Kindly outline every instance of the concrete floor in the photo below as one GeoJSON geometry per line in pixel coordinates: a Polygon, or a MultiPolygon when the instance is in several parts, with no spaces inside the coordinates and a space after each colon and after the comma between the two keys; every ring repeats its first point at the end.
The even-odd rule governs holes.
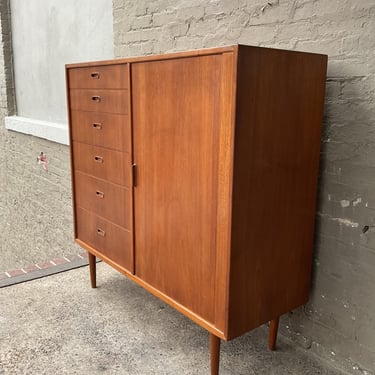
{"type": "MultiPolygon", "coordinates": [[[[209,374],[209,353],[207,332],[105,264],[100,262],[97,266],[98,276],[98,289],[90,289],[87,267],[77,269],[40,279],[0,289],[0,374],[47,374],[76,374],[80,375],[111,374],[131,375],[166,374],[209,374]]],[[[300,349],[279,335],[277,352],[267,351],[267,327],[261,327],[235,340],[222,343],[220,375],[247,374],[281,375],[292,374],[310,375],[315,374],[343,374],[300,349]]]]}

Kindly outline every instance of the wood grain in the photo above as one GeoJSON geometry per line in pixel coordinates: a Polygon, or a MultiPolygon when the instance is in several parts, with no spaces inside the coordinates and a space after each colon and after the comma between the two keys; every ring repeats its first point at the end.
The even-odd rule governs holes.
{"type": "Polygon", "coordinates": [[[228,326],[229,271],[230,259],[231,225],[231,217],[233,165],[233,154],[235,110],[235,96],[236,83],[235,79],[237,60],[237,53],[229,52],[225,52],[222,57],[220,98],[221,104],[219,139],[217,150],[219,163],[218,168],[218,192],[216,226],[216,261],[215,268],[216,272],[215,289],[215,325],[227,334],[228,326]]]}
{"type": "Polygon", "coordinates": [[[320,141],[327,58],[321,55],[317,55],[259,48],[248,48],[240,46],[237,82],[238,92],[237,96],[233,192],[232,231],[229,312],[229,338],[235,337],[305,303],[309,294],[319,159],[320,141]]]}
{"type": "Polygon", "coordinates": [[[69,84],[70,88],[93,89],[103,88],[114,89],[124,89],[128,88],[128,76],[127,72],[128,66],[127,64],[119,64],[116,60],[114,65],[95,65],[95,67],[78,67],[74,69],[69,69],[68,74],[69,84]]]}
{"type": "Polygon", "coordinates": [[[218,161],[216,152],[219,127],[220,85],[221,55],[212,55],[198,58],[190,58],[133,64],[132,69],[132,90],[134,146],[134,159],[138,169],[138,177],[137,186],[134,191],[136,266],[136,274],[148,283],[208,321],[214,321],[215,272],[213,266],[215,262],[215,242],[217,195],[217,175],[218,161]]]}
{"type": "Polygon", "coordinates": [[[128,90],[98,89],[70,89],[70,103],[72,111],[73,110],[87,111],[116,114],[128,114],[127,98],[129,94],[128,95],[128,90]]]}
{"type": "Polygon", "coordinates": [[[131,152],[131,144],[130,123],[128,115],[123,115],[104,113],[81,111],[72,110],[71,115],[72,139],[76,141],[125,152],[131,152]]]}
{"type": "Polygon", "coordinates": [[[75,182],[76,204],[81,207],[91,211],[96,214],[103,217],[116,224],[129,230],[132,230],[130,199],[131,201],[131,193],[129,188],[113,184],[78,171],[75,171],[75,182]]]}
{"type": "Polygon", "coordinates": [[[131,186],[131,165],[130,156],[128,153],[111,150],[106,148],[98,147],[78,142],[73,142],[73,151],[75,163],[75,169],[108,181],[117,184],[129,187],[131,186]]]}
{"type": "Polygon", "coordinates": [[[237,49],[237,45],[231,46],[218,47],[203,49],[199,49],[187,51],[182,51],[173,53],[142,56],[121,58],[109,60],[84,62],[67,64],[65,65],[68,70],[79,68],[87,68],[92,69],[99,66],[107,66],[123,64],[127,64],[132,65],[132,63],[144,62],[151,61],[160,61],[164,60],[177,59],[189,57],[195,57],[220,54],[226,52],[232,52],[237,49]]]}
{"type": "Polygon", "coordinates": [[[126,269],[130,271],[133,269],[132,235],[131,232],[110,222],[109,221],[82,208],[77,207],[77,239],[78,239],[97,249],[98,251],[114,261],[126,269]]]}

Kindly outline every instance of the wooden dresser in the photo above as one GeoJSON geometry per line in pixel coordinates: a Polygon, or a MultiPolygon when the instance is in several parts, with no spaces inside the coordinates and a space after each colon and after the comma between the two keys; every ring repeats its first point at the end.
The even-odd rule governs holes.
{"type": "Polygon", "coordinates": [[[187,316],[210,332],[211,356],[211,374],[218,374],[220,339],[230,340],[270,320],[269,349],[275,348],[279,316],[307,302],[309,294],[321,131],[327,61],[324,55],[238,45],[227,47],[161,55],[66,65],[76,241],[89,252],[91,283],[96,286],[95,256],[100,258],[187,316]]]}

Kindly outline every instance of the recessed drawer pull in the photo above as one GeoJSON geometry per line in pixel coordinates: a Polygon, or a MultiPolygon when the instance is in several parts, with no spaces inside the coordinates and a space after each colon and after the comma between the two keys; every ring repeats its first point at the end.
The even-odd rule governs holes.
{"type": "Polygon", "coordinates": [[[103,238],[105,235],[105,231],[100,228],[97,228],[96,230],[98,235],[102,236],[103,238]]]}
{"type": "Polygon", "coordinates": [[[95,162],[99,163],[103,163],[104,161],[103,157],[99,156],[95,156],[94,158],[95,162]]]}
{"type": "Polygon", "coordinates": [[[96,191],[96,196],[100,198],[104,198],[104,193],[100,191],[96,191]]]}
{"type": "Polygon", "coordinates": [[[92,79],[99,79],[100,77],[100,76],[99,72],[91,72],[90,76],[91,76],[92,79]]]}
{"type": "Polygon", "coordinates": [[[102,124],[100,123],[93,123],[92,126],[94,129],[101,130],[102,128],[102,124]]]}
{"type": "Polygon", "coordinates": [[[96,95],[94,96],[92,96],[91,99],[93,102],[98,103],[101,101],[101,97],[96,95]]]}

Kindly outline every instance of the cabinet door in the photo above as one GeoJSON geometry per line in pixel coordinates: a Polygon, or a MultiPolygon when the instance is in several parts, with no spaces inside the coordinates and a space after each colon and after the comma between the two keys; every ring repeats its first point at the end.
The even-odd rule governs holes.
{"type": "Polygon", "coordinates": [[[134,152],[134,161],[137,165],[137,184],[134,190],[135,250],[135,272],[137,276],[195,314],[211,323],[214,319],[215,275],[216,254],[215,250],[218,168],[218,140],[220,124],[220,109],[221,55],[203,56],[135,63],[131,66],[132,88],[134,152]]]}

